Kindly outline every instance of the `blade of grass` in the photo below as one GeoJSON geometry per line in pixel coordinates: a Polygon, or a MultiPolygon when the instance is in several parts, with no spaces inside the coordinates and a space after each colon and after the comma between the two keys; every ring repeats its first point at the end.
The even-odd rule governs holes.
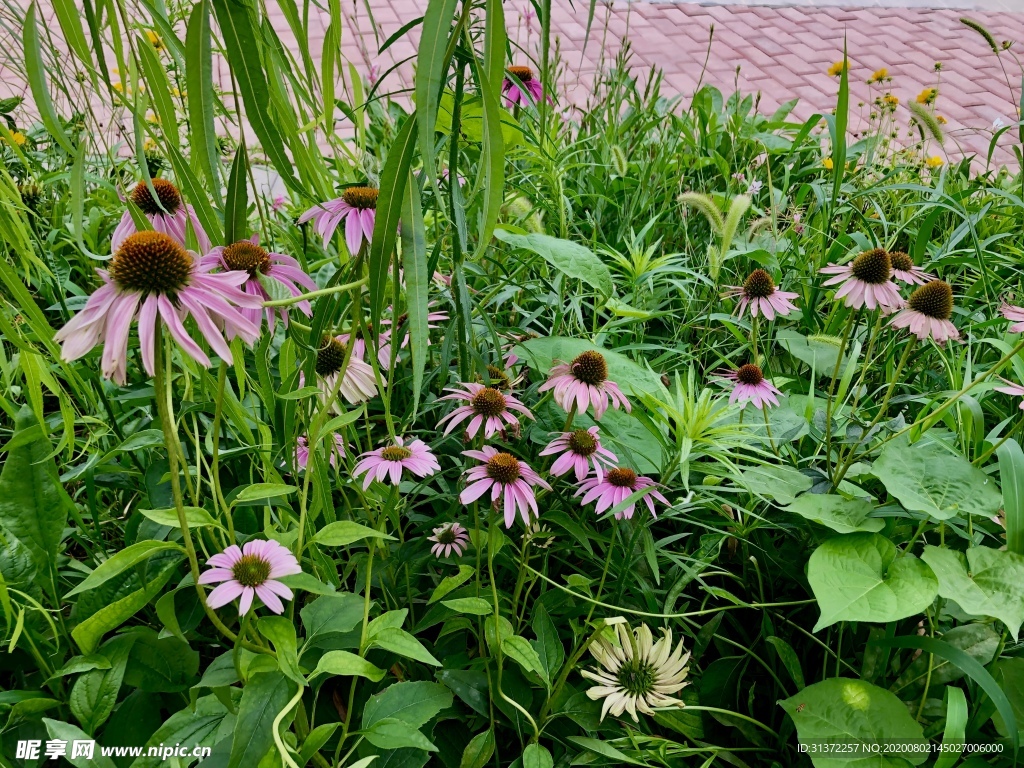
{"type": "Polygon", "coordinates": [[[194,7],[188,19],[186,34],[186,77],[187,99],[192,157],[206,177],[215,201],[220,205],[220,164],[217,153],[214,123],[214,95],[212,73],[212,56],[210,18],[210,0],[200,0],[194,7]]]}

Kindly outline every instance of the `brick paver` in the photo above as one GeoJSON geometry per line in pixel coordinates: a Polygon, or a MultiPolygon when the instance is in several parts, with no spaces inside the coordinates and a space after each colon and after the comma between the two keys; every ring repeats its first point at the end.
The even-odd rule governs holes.
{"type": "MultiPolygon", "coordinates": [[[[704,3],[599,1],[587,46],[584,47],[588,0],[553,0],[552,25],[565,64],[558,88],[562,102],[584,104],[597,72],[610,64],[628,36],[636,75],[643,78],[650,67],[664,69],[666,94],[689,99],[699,80],[730,94],[737,83],[741,91],[760,94],[759,111],[769,114],[788,100],[800,98],[793,117],[801,120],[834,108],[838,80],[825,74],[830,64],[841,58],[845,38],[851,66],[851,132],[864,131],[871,101],[883,91],[866,83],[872,72],[884,66],[894,81],[888,87],[901,101],[897,116],[904,137],[910,115],[905,105],[926,87],[939,87],[937,111],[947,122],[947,146],[929,150],[956,159],[962,151],[986,154],[994,125],[1016,123],[1021,74],[1019,65],[1005,52],[1002,57],[1008,75],[982,38],[959,21],[965,13],[988,28],[998,41],[1018,41],[1014,53],[1024,44],[1024,0],[931,0],[935,5],[998,8],[1001,4],[1019,7],[1020,11],[931,9],[877,6],[882,2],[919,3],[927,0],[860,0],[858,8],[831,5],[837,0],[792,0],[787,6],[765,5],[770,0],[708,0],[704,3]],[[701,73],[710,39],[711,53],[706,70],[701,73]]],[[[378,56],[379,45],[409,20],[421,15],[425,0],[369,0],[376,26],[371,23],[363,0],[347,0],[343,4],[348,23],[343,35],[343,51],[364,72],[385,73],[396,63],[415,56],[418,28],[378,56]]],[[[522,58],[537,58],[540,26],[529,0],[505,0],[510,39],[522,58]]],[[[409,60],[386,78],[383,90],[401,92],[411,86],[413,67],[409,60]]],[[[318,59],[328,15],[311,5],[311,46],[318,59]]],[[[268,0],[272,23],[287,45],[295,47],[282,13],[273,0],[268,0]]],[[[0,60],[0,94],[26,91],[0,60]]],[[[995,158],[1010,164],[1016,130],[1005,132],[995,158]]]]}

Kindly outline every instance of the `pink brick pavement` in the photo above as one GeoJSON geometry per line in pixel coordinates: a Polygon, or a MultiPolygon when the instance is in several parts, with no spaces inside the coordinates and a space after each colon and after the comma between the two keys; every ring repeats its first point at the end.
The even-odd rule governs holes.
{"type": "MultiPolygon", "coordinates": [[[[584,47],[588,0],[554,0],[552,27],[564,64],[558,87],[562,102],[584,103],[598,70],[611,64],[625,37],[631,41],[634,71],[642,77],[651,66],[664,70],[667,95],[680,95],[686,103],[701,77],[712,26],[715,32],[703,81],[730,93],[738,86],[744,93],[760,93],[759,111],[769,114],[789,99],[800,98],[793,117],[805,119],[816,112],[827,113],[835,106],[837,80],[825,74],[830,64],[841,58],[845,36],[851,64],[851,132],[863,130],[869,109],[857,105],[880,94],[877,85],[872,93],[865,82],[874,70],[885,67],[894,80],[890,89],[901,101],[896,117],[905,130],[910,115],[905,105],[924,88],[939,85],[937,112],[948,121],[946,148],[932,147],[933,152],[958,159],[961,148],[985,157],[994,121],[1016,122],[1021,72],[1017,64],[1004,53],[1011,90],[997,59],[980,36],[963,26],[958,19],[965,14],[985,25],[1000,40],[1018,41],[1015,52],[1024,46],[1024,12],[991,12],[895,8],[781,7],[660,2],[599,2],[588,44],[584,47]],[[942,74],[935,73],[935,62],[942,62],[942,74]]],[[[423,13],[424,0],[368,0],[374,14],[371,24],[363,0],[346,0],[343,5],[348,23],[343,33],[343,52],[363,71],[387,72],[394,64],[415,56],[418,28],[378,56],[378,46],[407,22],[423,13]]],[[[540,25],[527,0],[505,0],[509,35],[520,62],[537,55],[540,25]]],[[[412,61],[406,61],[385,78],[383,91],[401,92],[412,84],[412,61]]],[[[311,49],[319,53],[328,19],[326,13],[311,6],[311,49]]],[[[296,49],[278,4],[269,2],[271,20],[287,46],[296,49]]],[[[0,94],[26,91],[0,59],[0,94]]],[[[1010,147],[1017,131],[1004,133],[996,160],[1011,163],[1010,147]]],[[[228,82],[222,62],[220,82],[228,82]]],[[[0,40],[8,51],[12,41],[0,40]]]]}

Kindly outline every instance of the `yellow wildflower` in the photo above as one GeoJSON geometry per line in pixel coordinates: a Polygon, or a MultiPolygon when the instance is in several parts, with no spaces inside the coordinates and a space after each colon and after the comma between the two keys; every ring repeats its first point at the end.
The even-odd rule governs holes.
{"type": "Polygon", "coordinates": [[[944,116],[940,115],[936,115],[936,119],[938,123],[943,125],[947,124],[947,120],[944,116]]]}
{"type": "Polygon", "coordinates": [[[160,50],[164,47],[162,40],[158,34],[155,31],[146,29],[145,32],[146,37],[149,42],[155,49],[160,50]]]}
{"type": "Polygon", "coordinates": [[[837,61],[830,66],[827,71],[829,76],[837,77],[845,70],[849,68],[845,61],[837,61]]]}
{"type": "Polygon", "coordinates": [[[832,170],[834,166],[833,161],[831,157],[825,157],[822,161],[824,168],[828,170],[832,170]]]}
{"type": "Polygon", "coordinates": [[[944,161],[941,157],[937,156],[931,156],[926,159],[925,164],[930,169],[936,169],[941,167],[944,165],[944,161]]]}
{"type": "Polygon", "coordinates": [[[124,87],[122,83],[120,82],[115,82],[112,84],[114,89],[115,90],[120,93],[124,93],[124,87]]]}
{"type": "Polygon", "coordinates": [[[868,81],[868,83],[879,83],[885,81],[888,77],[888,72],[887,68],[883,67],[875,71],[871,76],[868,81]]]}
{"type": "Polygon", "coordinates": [[[158,146],[153,139],[146,139],[144,143],[144,151],[149,152],[153,152],[157,150],[158,146]]]}
{"type": "Polygon", "coordinates": [[[899,103],[899,98],[892,93],[888,93],[883,96],[883,101],[886,106],[894,109],[899,103]]]}
{"type": "Polygon", "coordinates": [[[917,103],[924,105],[930,105],[934,103],[938,94],[937,88],[925,88],[916,98],[917,103]]]}
{"type": "Polygon", "coordinates": [[[12,134],[13,143],[18,146],[23,146],[27,143],[27,139],[25,135],[19,131],[13,131],[12,134]]]}

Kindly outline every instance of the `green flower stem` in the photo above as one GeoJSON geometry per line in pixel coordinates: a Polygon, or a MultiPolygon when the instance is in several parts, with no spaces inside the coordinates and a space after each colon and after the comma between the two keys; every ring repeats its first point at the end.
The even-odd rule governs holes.
{"type": "Polygon", "coordinates": [[[218,371],[217,395],[215,401],[215,410],[212,428],[212,456],[210,466],[210,474],[216,503],[220,508],[227,524],[230,544],[234,544],[236,539],[231,510],[224,497],[219,476],[219,452],[220,430],[223,408],[223,402],[226,383],[227,364],[221,360],[218,371]]]}
{"type": "Polygon", "coordinates": [[[563,427],[563,432],[568,432],[572,429],[574,418],[576,414],[577,408],[575,400],[574,400],[572,405],[567,414],[567,417],[563,427]]]}
{"type": "MultiPolygon", "coordinates": [[[[364,607],[359,646],[359,655],[364,656],[366,651],[367,631],[369,620],[369,614],[371,602],[370,596],[371,592],[374,551],[374,540],[369,538],[364,595],[364,607]]],[[[353,677],[351,681],[345,717],[343,725],[343,730],[338,747],[339,752],[347,738],[350,728],[358,677],[353,677]]]]}
{"type": "Polygon", "coordinates": [[[497,669],[497,690],[502,699],[512,706],[528,720],[534,732],[533,743],[539,742],[539,729],[537,723],[528,711],[517,702],[505,694],[502,689],[503,655],[501,646],[502,640],[500,629],[500,604],[493,567],[493,561],[495,549],[494,542],[501,535],[496,523],[492,518],[490,525],[487,558],[488,573],[491,587],[493,604],[493,615],[495,642],[494,649],[496,655],[497,669]]]}
{"type": "Polygon", "coordinates": [[[835,388],[844,355],[851,336],[859,318],[860,309],[850,313],[848,318],[829,385],[826,403],[825,435],[826,455],[826,463],[831,466],[831,452],[832,432],[831,428],[835,388]]]}
{"type": "MultiPolygon", "coordinates": [[[[894,371],[882,402],[876,415],[864,431],[863,435],[867,438],[874,427],[879,423],[886,413],[889,402],[911,353],[916,346],[917,336],[912,336],[908,342],[900,359],[894,371]]],[[[857,456],[856,446],[853,446],[850,451],[838,474],[834,478],[832,483],[833,492],[839,486],[857,456]]]]}
{"type": "Polygon", "coordinates": [[[569,675],[592,644],[599,636],[606,626],[603,621],[572,654],[569,659],[563,666],[562,670],[552,687],[551,692],[542,708],[538,717],[542,724],[546,724],[552,702],[557,699],[560,692],[567,680],[569,675]]]}
{"type": "Polygon", "coordinates": [[[361,279],[350,283],[333,286],[288,298],[263,302],[263,307],[269,308],[276,307],[283,307],[293,305],[303,301],[309,301],[320,297],[353,290],[361,287],[368,282],[368,276],[361,279]]]}
{"type": "MultiPolygon", "coordinates": [[[[162,323],[157,321],[155,331],[154,345],[156,350],[154,372],[154,388],[158,412],[164,436],[164,442],[168,457],[171,488],[173,501],[181,530],[191,574],[200,602],[207,616],[216,628],[233,644],[240,638],[228,628],[206,601],[205,588],[199,583],[200,571],[197,556],[185,513],[179,478],[177,434],[174,425],[171,394],[171,382],[165,375],[165,354],[169,355],[169,349],[165,348],[162,331],[162,323]]],[[[262,648],[242,639],[241,641],[248,650],[259,653],[269,653],[268,649],[262,648]]]]}
{"type": "MultiPolygon", "coordinates": [[[[610,563],[615,547],[614,548],[615,531],[617,531],[617,526],[613,529],[613,533],[608,544],[608,549],[604,563],[601,577],[595,599],[600,600],[602,595],[608,572],[610,567],[610,563]]],[[[593,602],[584,623],[589,623],[597,606],[597,602],[593,602]]]]}

